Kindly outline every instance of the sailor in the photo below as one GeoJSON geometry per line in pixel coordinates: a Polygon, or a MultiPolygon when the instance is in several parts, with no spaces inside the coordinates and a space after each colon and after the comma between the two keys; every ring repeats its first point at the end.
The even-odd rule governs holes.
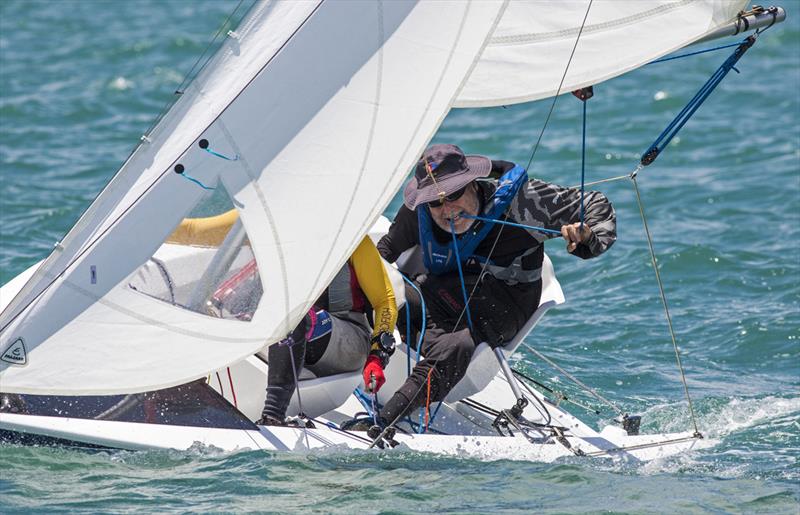
{"type": "Polygon", "coordinates": [[[261,425],[286,425],[286,412],[296,385],[295,376],[304,367],[320,377],[362,369],[366,390],[377,392],[385,382],[384,368],[394,349],[393,334],[397,317],[397,309],[392,284],[379,254],[371,239],[366,236],[301,322],[285,340],[268,347],[268,383],[262,416],[257,423],[261,425]],[[366,314],[370,309],[374,310],[374,328],[370,330],[366,314]]]}
{"type": "Polygon", "coordinates": [[[403,251],[419,245],[426,273],[415,278],[426,305],[425,321],[421,320],[419,296],[413,288],[406,287],[406,309],[411,309],[412,331],[425,329],[421,352],[424,357],[405,382],[388,401],[381,412],[384,423],[392,423],[410,410],[444,398],[465,374],[476,345],[484,341],[494,348],[510,341],[538,307],[542,288],[541,273],[544,255],[543,242],[560,234],[565,240],[568,252],[583,259],[595,257],[606,251],[616,240],[615,213],[611,204],[600,192],[586,192],[583,204],[584,218],[581,224],[581,193],[579,189],[561,187],[528,177],[526,170],[507,161],[493,161],[483,156],[466,156],[456,145],[436,144],[425,151],[404,191],[404,202],[388,232],[376,246],[388,262],[395,262],[403,251]],[[554,231],[551,233],[498,223],[490,220],[504,221],[554,231]],[[460,277],[457,255],[463,274],[463,285],[460,277]]]}

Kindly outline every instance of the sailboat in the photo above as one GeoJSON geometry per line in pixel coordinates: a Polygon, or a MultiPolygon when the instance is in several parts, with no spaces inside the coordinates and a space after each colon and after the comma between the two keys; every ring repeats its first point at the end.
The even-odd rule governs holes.
{"type": "MultiPolygon", "coordinates": [[[[402,420],[390,442],[345,429],[345,422],[387,399],[420,355],[401,344],[386,373],[390,381],[373,400],[365,396],[359,373],[317,378],[302,370],[290,413],[304,415],[300,427],[263,427],[255,424],[263,404],[267,366],[264,350],[293,329],[366,234],[378,239],[389,223],[381,215],[451,108],[500,106],[551,98],[619,76],[688,45],[777,23],[786,15],[781,8],[740,13],[745,3],[702,0],[532,2],[291,0],[257,1],[188,86],[176,92],[176,102],[139,144],[119,171],[48,257],[17,276],[0,290],[0,436],[4,440],[129,449],[188,448],[200,444],[227,450],[246,449],[285,450],[396,448],[478,458],[550,461],[567,456],[619,457],[645,461],[712,444],[698,432],[640,435],[634,416],[598,431],[571,415],[560,401],[510,370],[506,362],[545,313],[565,300],[551,263],[545,263],[542,303],[517,337],[498,352],[479,345],[466,376],[425,420],[402,420]]],[[[399,268],[413,266],[413,256],[405,256],[399,268]]]]}

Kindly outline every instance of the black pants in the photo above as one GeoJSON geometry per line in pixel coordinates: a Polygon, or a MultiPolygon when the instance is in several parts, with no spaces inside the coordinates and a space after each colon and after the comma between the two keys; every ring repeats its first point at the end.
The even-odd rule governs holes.
{"type": "MultiPolygon", "coordinates": [[[[266,391],[265,405],[262,411],[262,416],[268,415],[279,420],[283,420],[295,388],[295,374],[299,374],[306,362],[309,346],[304,338],[307,330],[307,324],[304,319],[290,335],[294,342],[291,346],[275,343],[268,347],[268,385],[266,391]]],[[[316,351],[316,360],[327,347],[330,336],[329,334],[319,340],[319,346],[313,346],[322,352],[316,351]]]]}
{"type": "Polygon", "coordinates": [[[291,346],[275,343],[268,348],[268,383],[264,408],[261,414],[283,420],[295,389],[295,373],[299,374],[304,366],[319,377],[357,370],[363,367],[368,355],[370,346],[369,335],[366,319],[362,313],[352,313],[331,314],[331,332],[310,342],[305,341],[305,337],[310,319],[305,318],[291,334],[294,344],[291,346]]]}
{"type": "MultiPolygon", "coordinates": [[[[431,379],[431,401],[441,401],[464,376],[477,344],[486,341],[492,348],[510,342],[539,305],[541,294],[541,281],[509,285],[486,274],[475,289],[479,274],[464,275],[465,284],[468,297],[475,287],[469,303],[469,311],[473,327],[470,331],[460,279],[456,273],[439,276],[426,276],[418,284],[426,304],[425,334],[421,351],[425,359],[415,366],[410,376],[386,404],[381,415],[390,423],[409,410],[423,406],[428,393],[424,392],[429,374],[431,379]]],[[[405,309],[410,309],[412,334],[421,331],[422,324],[419,294],[407,285],[405,309]]],[[[404,333],[405,312],[397,316],[404,333]]]]}

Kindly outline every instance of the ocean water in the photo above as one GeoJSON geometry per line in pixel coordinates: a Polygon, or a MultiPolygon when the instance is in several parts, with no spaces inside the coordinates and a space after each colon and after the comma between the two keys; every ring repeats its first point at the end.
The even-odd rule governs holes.
{"type": "MultiPolygon", "coordinates": [[[[800,506],[800,22],[800,1],[782,2],[789,20],[765,33],[708,100],[659,159],[638,178],[701,432],[719,442],[709,449],[640,466],[574,458],[553,464],[504,461],[487,462],[408,453],[314,453],[306,455],[254,452],[221,453],[204,447],[185,452],[87,452],[63,448],[0,445],[0,512],[263,512],[425,513],[624,512],[798,513],[800,506]]],[[[47,255],[119,167],[235,6],[237,2],[63,0],[59,2],[0,0],[0,284],[47,255]]],[[[596,186],[612,198],[618,214],[619,240],[607,254],[591,262],[573,259],[558,239],[547,244],[568,302],[549,314],[527,341],[630,412],[643,415],[643,432],[689,430],[690,423],[632,186],[625,179],[596,186]]],[[[630,173],[644,150],[728,54],[724,51],[649,66],[598,86],[588,108],[587,181],[630,173]]],[[[546,101],[503,108],[452,111],[434,141],[456,143],[469,152],[526,163],[551,104],[546,101]]],[[[567,186],[580,182],[580,101],[564,95],[558,101],[530,170],[532,175],[567,186]]],[[[516,366],[592,406],[594,401],[524,350],[516,356],[516,366]]],[[[584,414],[573,412],[600,426],[609,423],[614,413],[584,414]]]]}

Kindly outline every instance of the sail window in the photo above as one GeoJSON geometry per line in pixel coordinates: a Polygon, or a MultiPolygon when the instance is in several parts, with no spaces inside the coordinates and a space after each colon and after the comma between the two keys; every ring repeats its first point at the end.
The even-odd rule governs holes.
{"type": "Polygon", "coordinates": [[[219,185],[214,192],[202,200],[176,228],[147,262],[128,278],[127,286],[133,290],[181,308],[213,317],[244,321],[250,321],[263,293],[258,267],[245,230],[237,211],[223,186],[219,185]]]}

